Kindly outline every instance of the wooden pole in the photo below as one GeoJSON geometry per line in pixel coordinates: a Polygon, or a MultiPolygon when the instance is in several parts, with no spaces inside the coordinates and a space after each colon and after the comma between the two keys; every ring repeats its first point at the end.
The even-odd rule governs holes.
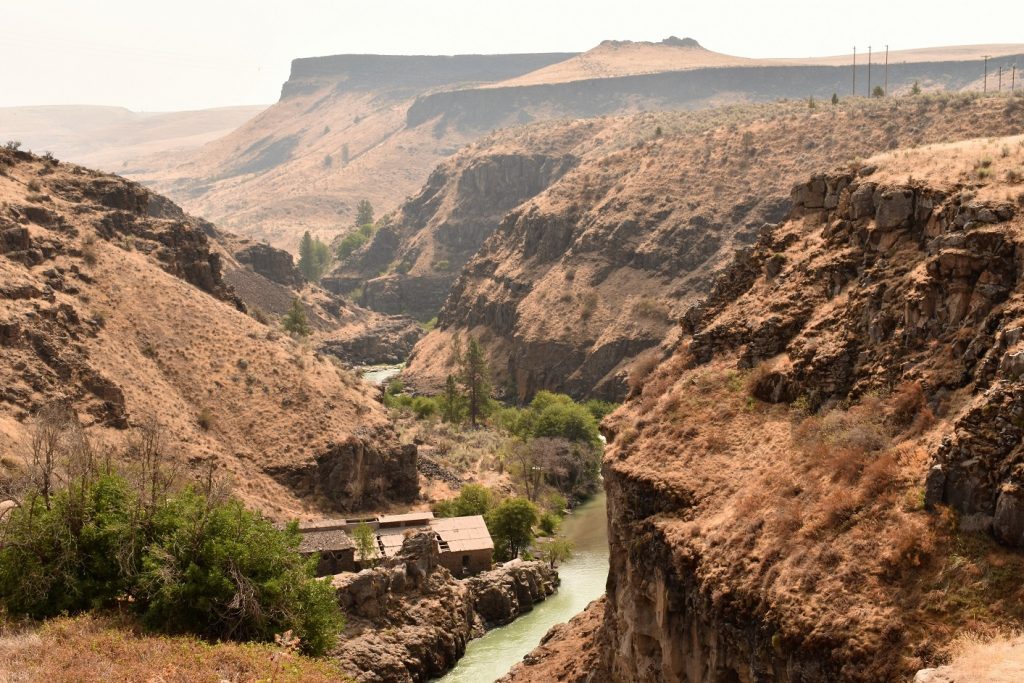
{"type": "Polygon", "coordinates": [[[1015,63],[1012,67],[1011,84],[1011,92],[1014,92],[1015,88],[1015,79],[1016,65],[1015,63]]]}
{"type": "Polygon", "coordinates": [[[884,81],[884,95],[887,96],[889,95],[888,82],[888,55],[889,47],[890,46],[886,45],[885,50],[885,58],[884,81]]]}
{"type": "Polygon", "coordinates": [[[872,93],[871,92],[871,70],[872,52],[872,48],[869,44],[868,52],[867,77],[867,95],[870,99],[872,93]]]}
{"type": "Polygon", "coordinates": [[[984,77],[983,92],[987,94],[987,62],[990,57],[986,55],[984,58],[984,77]]]}
{"type": "Polygon", "coordinates": [[[1002,67],[1000,64],[998,71],[998,91],[1001,92],[1002,67]]]}
{"type": "Polygon", "coordinates": [[[853,51],[852,86],[852,91],[851,96],[856,96],[856,46],[854,46],[853,51]]]}

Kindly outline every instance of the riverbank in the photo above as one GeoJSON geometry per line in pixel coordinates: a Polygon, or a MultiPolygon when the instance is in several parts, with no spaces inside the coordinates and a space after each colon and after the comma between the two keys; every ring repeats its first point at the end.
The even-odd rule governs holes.
{"type": "Polygon", "coordinates": [[[468,643],[465,654],[451,671],[439,679],[437,683],[484,683],[498,679],[536,647],[547,632],[555,625],[566,622],[585,609],[587,605],[604,594],[608,568],[608,551],[605,495],[603,491],[580,506],[564,520],[560,533],[575,544],[575,555],[559,567],[560,586],[559,591],[510,624],[492,630],[468,643]]]}

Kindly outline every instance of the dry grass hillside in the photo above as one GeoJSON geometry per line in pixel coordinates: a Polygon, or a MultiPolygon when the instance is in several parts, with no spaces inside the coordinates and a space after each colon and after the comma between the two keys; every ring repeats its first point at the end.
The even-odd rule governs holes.
{"type": "MultiPolygon", "coordinates": [[[[608,78],[716,67],[819,66],[847,66],[853,63],[853,54],[800,58],[754,58],[729,55],[708,50],[692,39],[670,37],[660,42],[606,41],[588,51],[564,61],[500,83],[486,85],[481,88],[542,85],[600,78],[608,78]]],[[[996,57],[1021,54],[1024,50],[1024,44],[980,45],[950,46],[889,51],[890,64],[976,60],[985,56],[996,57]]],[[[860,54],[857,59],[866,64],[867,54],[860,54]]],[[[879,65],[880,56],[874,64],[879,65]]]]}
{"type": "MultiPolygon", "coordinates": [[[[606,118],[579,123],[538,124],[496,136],[492,145],[504,146],[503,137],[564,138],[567,127],[580,136],[570,149],[580,161],[543,192],[510,211],[456,281],[440,314],[438,327],[419,342],[403,376],[418,389],[437,392],[449,371],[449,350],[454,335],[479,337],[489,351],[498,385],[514,398],[525,399],[541,388],[619,399],[627,393],[631,376],[640,376],[658,361],[660,345],[669,344],[679,335],[677,321],[694,301],[708,292],[716,274],[730,261],[735,250],[754,243],[762,226],[786,216],[791,185],[818,167],[861,159],[882,151],[984,135],[1005,135],[1019,131],[1024,119],[1020,98],[945,94],[877,101],[855,100],[809,107],[807,102],[728,107],[688,113],[668,113],[606,118]]],[[[486,159],[488,146],[479,144],[475,153],[486,159]]],[[[447,198],[432,201],[443,213],[447,198]]]]}
{"type": "Polygon", "coordinates": [[[406,111],[418,95],[444,87],[462,86],[522,73],[572,55],[508,55],[475,58],[471,56],[427,58],[349,55],[296,61],[280,101],[233,133],[188,154],[171,157],[164,155],[134,161],[124,173],[174,198],[190,211],[246,236],[266,240],[275,246],[295,251],[301,234],[307,229],[327,241],[352,229],[357,201],[367,199],[380,211],[390,210],[422,183],[430,168],[479,135],[479,131],[448,128],[433,121],[417,126],[406,126],[406,111]]]}
{"type": "MultiPolygon", "coordinates": [[[[151,156],[133,161],[123,172],[181,203],[187,209],[244,236],[267,240],[277,247],[293,250],[306,229],[327,241],[352,230],[357,201],[368,198],[381,214],[392,210],[426,181],[431,169],[460,148],[494,130],[531,122],[640,112],[702,108],[716,104],[828,96],[849,92],[848,58],[755,60],[722,55],[704,49],[689,40],[670,39],[658,44],[609,41],[584,54],[417,56],[347,55],[296,60],[280,101],[234,132],[199,149],[180,154],[151,156]]],[[[892,93],[907,92],[916,81],[927,90],[957,90],[981,87],[982,53],[1009,64],[1013,54],[1024,54],[1024,45],[990,45],[915,50],[891,54],[889,77],[892,93]]]]}
{"type": "Polygon", "coordinates": [[[0,108],[0,141],[15,140],[22,142],[25,148],[41,153],[49,151],[59,158],[110,172],[122,171],[130,159],[153,154],[181,153],[225,136],[266,108],[262,105],[229,107],[204,110],[177,112],[137,112],[118,107],[56,105],[46,106],[0,108]]]}
{"type": "Polygon", "coordinates": [[[367,507],[416,496],[415,450],[398,446],[386,415],[369,388],[330,359],[241,312],[242,304],[221,275],[223,259],[212,249],[207,234],[214,228],[185,214],[167,200],[123,179],[24,153],[0,150],[0,438],[5,467],[15,467],[25,451],[34,413],[53,400],[70,401],[89,433],[118,445],[132,429],[156,420],[162,427],[167,449],[198,472],[212,464],[247,502],[278,518],[336,507],[367,507]]]}
{"type": "Polygon", "coordinates": [[[1024,146],[1016,136],[889,153],[803,181],[793,191],[794,212],[787,222],[763,229],[754,247],[738,254],[704,301],[685,315],[684,334],[667,360],[638,386],[631,401],[604,424],[613,441],[604,468],[609,497],[612,560],[604,627],[605,667],[617,680],[681,680],[711,660],[725,678],[693,680],[907,680],[917,669],[942,665],[956,650],[955,637],[967,631],[992,636],[1022,628],[1024,612],[1019,576],[1024,569],[1024,506],[1020,506],[1020,327],[1024,317],[1024,282],[1018,257],[1024,238],[1024,146]]]}

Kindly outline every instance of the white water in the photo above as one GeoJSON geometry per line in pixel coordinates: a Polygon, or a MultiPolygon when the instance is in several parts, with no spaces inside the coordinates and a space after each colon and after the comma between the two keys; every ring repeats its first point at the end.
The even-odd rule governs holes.
{"type": "Polygon", "coordinates": [[[587,604],[604,593],[608,570],[608,553],[605,495],[603,491],[565,518],[560,532],[575,543],[575,556],[558,568],[561,582],[558,592],[535,606],[533,610],[506,626],[493,629],[480,638],[470,641],[465,655],[451,671],[440,679],[438,683],[487,683],[501,677],[516,663],[539,644],[540,639],[553,625],[567,621],[585,608],[587,604]]]}
{"type": "Polygon", "coordinates": [[[399,374],[404,367],[404,364],[395,365],[375,366],[366,368],[361,371],[360,375],[364,380],[373,384],[380,385],[387,383],[388,381],[399,374]]]}

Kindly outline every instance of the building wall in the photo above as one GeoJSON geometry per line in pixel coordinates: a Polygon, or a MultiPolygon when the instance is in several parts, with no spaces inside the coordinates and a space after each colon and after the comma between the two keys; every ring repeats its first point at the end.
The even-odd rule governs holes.
{"type": "Polygon", "coordinates": [[[327,551],[321,552],[319,562],[317,566],[317,576],[328,576],[338,574],[344,572],[351,572],[355,571],[354,549],[346,549],[335,551],[327,551]]]}
{"type": "Polygon", "coordinates": [[[450,551],[441,553],[439,559],[440,564],[450,571],[457,578],[472,575],[492,569],[492,548],[466,551],[450,551]]]}

